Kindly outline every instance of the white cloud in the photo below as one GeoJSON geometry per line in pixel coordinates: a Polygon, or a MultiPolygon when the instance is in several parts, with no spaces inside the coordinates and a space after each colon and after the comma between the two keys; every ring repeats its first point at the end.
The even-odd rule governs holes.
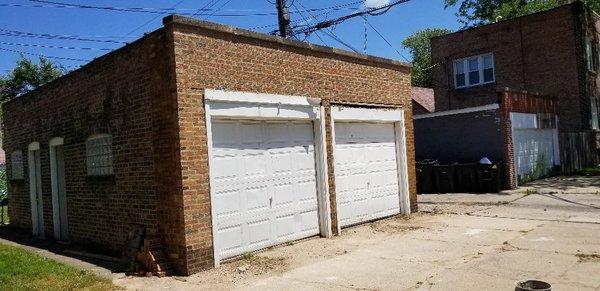
{"type": "Polygon", "coordinates": [[[365,7],[368,8],[376,8],[388,5],[390,4],[390,0],[365,0],[365,7]]]}

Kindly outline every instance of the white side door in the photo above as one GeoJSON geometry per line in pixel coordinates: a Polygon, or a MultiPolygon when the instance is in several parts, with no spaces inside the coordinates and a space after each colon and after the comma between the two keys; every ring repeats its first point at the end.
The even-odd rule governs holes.
{"type": "Polygon", "coordinates": [[[29,145],[28,152],[28,165],[29,177],[30,197],[31,207],[32,229],[33,235],[38,236],[44,236],[44,228],[43,207],[41,177],[41,167],[40,148],[39,143],[35,142],[29,145]]]}
{"type": "Polygon", "coordinates": [[[54,234],[54,239],[62,241],[68,241],[69,237],[67,213],[67,202],[65,178],[65,169],[64,142],[62,138],[55,138],[49,141],[50,147],[50,167],[51,173],[52,195],[53,216],[54,234]]]}
{"type": "Polygon", "coordinates": [[[336,196],[338,211],[338,219],[341,227],[347,226],[400,213],[398,162],[395,131],[393,123],[341,122],[335,122],[335,147],[334,151],[335,163],[336,196]]]}
{"type": "Polygon", "coordinates": [[[285,242],[319,234],[319,221],[317,199],[317,185],[315,165],[315,150],[313,124],[309,121],[296,122],[288,121],[267,122],[259,121],[212,120],[211,180],[215,235],[219,243],[219,258],[224,259],[285,242]]]}

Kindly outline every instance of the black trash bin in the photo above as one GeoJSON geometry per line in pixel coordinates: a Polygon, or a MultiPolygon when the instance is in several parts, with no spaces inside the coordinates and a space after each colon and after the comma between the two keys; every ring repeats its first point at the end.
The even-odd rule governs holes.
{"type": "Polygon", "coordinates": [[[456,192],[463,193],[474,193],[479,191],[479,187],[478,180],[477,176],[478,164],[471,163],[469,164],[454,164],[454,169],[455,183],[454,188],[456,192]]]}
{"type": "Polygon", "coordinates": [[[454,193],[454,170],[452,165],[434,165],[434,175],[438,194],[439,193],[454,193]]]}
{"type": "Polygon", "coordinates": [[[417,193],[435,193],[437,192],[435,183],[434,172],[433,166],[439,162],[436,160],[424,160],[417,163],[417,193]]]}
{"type": "Polygon", "coordinates": [[[477,192],[482,193],[496,193],[500,192],[501,186],[500,172],[501,164],[495,163],[496,164],[484,165],[479,165],[477,172],[478,188],[479,188],[477,192]]]}

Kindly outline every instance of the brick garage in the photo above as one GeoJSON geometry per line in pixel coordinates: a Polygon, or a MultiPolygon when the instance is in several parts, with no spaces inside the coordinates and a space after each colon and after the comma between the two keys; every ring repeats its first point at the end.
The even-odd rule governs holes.
{"type": "Polygon", "coordinates": [[[128,232],[136,226],[144,226],[148,233],[161,238],[167,256],[179,274],[191,274],[214,265],[213,226],[208,144],[211,140],[206,121],[206,92],[244,92],[278,97],[284,100],[318,100],[319,104],[312,107],[323,126],[323,173],[325,190],[323,194],[330,201],[319,201],[319,207],[327,211],[329,233],[338,234],[340,227],[337,223],[336,181],[333,121],[337,118],[363,119],[376,113],[395,122],[396,139],[400,133],[405,140],[397,152],[399,161],[404,151],[404,169],[398,169],[399,182],[406,178],[406,195],[410,204],[402,212],[416,211],[416,199],[410,77],[410,68],[402,63],[279,38],[172,15],[164,19],[164,27],[61,78],[4,105],[4,146],[9,158],[13,152],[22,152],[22,178],[12,176],[12,162],[8,163],[11,226],[31,232],[33,227],[30,187],[29,153],[39,153],[42,211],[43,237],[56,238],[52,191],[56,188],[50,168],[50,140],[60,136],[64,155],[64,178],[69,238],[71,242],[109,253],[119,253],[122,249],[128,232]],[[112,172],[107,175],[89,176],[89,141],[98,135],[111,137],[112,172]],[[38,152],[30,151],[32,142],[37,142],[38,152]],[[358,117],[346,117],[354,111],[358,117]],[[393,119],[398,112],[403,119],[393,119]]]}

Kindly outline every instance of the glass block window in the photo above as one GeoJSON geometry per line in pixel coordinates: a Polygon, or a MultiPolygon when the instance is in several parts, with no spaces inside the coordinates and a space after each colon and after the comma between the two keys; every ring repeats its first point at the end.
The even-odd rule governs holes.
{"type": "Polygon", "coordinates": [[[19,180],[23,179],[23,162],[22,151],[16,151],[12,152],[10,157],[11,165],[11,179],[15,180],[19,180]]]}
{"type": "Polygon", "coordinates": [[[89,138],[86,142],[86,152],[87,170],[88,176],[106,176],[114,174],[113,167],[112,142],[112,137],[109,135],[96,135],[89,138]]]}

